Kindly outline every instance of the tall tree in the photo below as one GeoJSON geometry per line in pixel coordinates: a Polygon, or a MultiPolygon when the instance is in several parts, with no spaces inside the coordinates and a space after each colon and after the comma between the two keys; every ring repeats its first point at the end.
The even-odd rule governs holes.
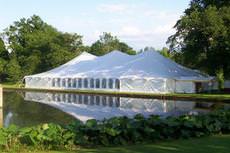
{"type": "MultiPolygon", "coordinates": [[[[84,47],[82,43],[82,36],[76,34],[64,33],[59,31],[50,25],[44,22],[39,16],[34,15],[27,19],[23,18],[15,22],[6,29],[4,31],[2,34],[2,38],[4,38],[8,45],[8,49],[10,50],[10,62],[7,67],[9,71],[13,69],[8,67],[17,65],[19,66],[15,66],[23,71],[14,75],[21,75],[14,78],[21,78],[25,75],[42,72],[48,70],[57,66],[64,63],[80,53],[84,47]]],[[[9,78],[13,76],[9,74],[9,78]]],[[[11,80],[16,80],[12,78],[11,80]]]]}
{"type": "Polygon", "coordinates": [[[230,0],[192,0],[189,7],[185,10],[184,14],[177,22],[175,26],[176,30],[175,34],[169,37],[168,42],[170,45],[170,50],[176,53],[177,60],[183,64],[188,66],[192,68],[196,68],[207,72],[212,75],[215,75],[216,72],[222,69],[225,76],[230,78],[230,13],[230,0]]]}
{"type": "Polygon", "coordinates": [[[9,54],[2,39],[0,37],[0,82],[4,81],[6,77],[6,75],[5,71],[6,65],[9,59],[9,54]]]}
{"type": "Polygon", "coordinates": [[[0,58],[6,60],[10,59],[9,58],[9,52],[7,50],[3,40],[0,38],[0,58]]]}
{"type": "Polygon", "coordinates": [[[13,59],[12,57],[6,66],[5,71],[7,72],[7,76],[8,76],[6,79],[6,81],[13,82],[20,81],[21,78],[22,80],[21,75],[22,71],[21,66],[20,66],[18,61],[17,61],[16,57],[13,57],[13,59]]]}
{"type": "Polygon", "coordinates": [[[94,43],[92,45],[89,52],[95,55],[96,55],[100,56],[112,51],[113,50],[119,50],[125,53],[130,54],[136,54],[136,52],[130,47],[125,43],[120,41],[116,36],[112,36],[111,33],[107,33],[105,32],[99,37],[101,38],[94,43]]]}

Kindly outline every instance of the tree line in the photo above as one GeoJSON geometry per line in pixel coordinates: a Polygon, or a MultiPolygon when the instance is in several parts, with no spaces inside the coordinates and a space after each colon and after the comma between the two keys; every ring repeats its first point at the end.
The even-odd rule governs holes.
{"type": "MultiPolygon", "coordinates": [[[[0,35],[0,82],[15,82],[22,79],[24,77],[22,76],[43,72],[51,69],[68,61],[81,53],[81,52],[86,51],[95,55],[100,56],[105,54],[113,50],[119,50],[128,54],[136,54],[137,52],[131,47],[125,43],[120,41],[117,37],[105,32],[90,46],[84,45],[82,41],[82,36],[76,33],[70,33],[58,31],[56,28],[46,23],[38,15],[34,15],[27,19],[23,18],[15,22],[4,30],[0,35]]],[[[189,7],[184,12],[184,13],[177,22],[174,27],[177,32],[168,38],[167,43],[169,45],[169,49],[165,47],[159,51],[162,55],[188,67],[205,72],[213,76],[217,75],[221,79],[226,78],[230,78],[230,0],[191,0],[189,7]]],[[[153,47],[147,47],[139,51],[143,51],[153,49],[153,47]]]]}
{"type": "Polygon", "coordinates": [[[0,44],[0,82],[13,82],[21,80],[23,76],[43,72],[49,70],[68,61],[81,53],[81,52],[86,51],[95,55],[100,56],[105,54],[111,51],[116,49],[129,54],[136,54],[136,52],[129,46],[125,43],[120,41],[117,37],[113,36],[109,33],[103,33],[97,41],[90,46],[84,45],[82,41],[82,36],[76,33],[61,32],[52,26],[46,23],[37,15],[34,15],[27,19],[23,18],[15,22],[7,28],[1,33],[0,44]]]}
{"type": "Polygon", "coordinates": [[[178,20],[174,27],[176,29],[176,33],[168,38],[167,42],[170,47],[170,51],[176,61],[181,64],[191,68],[198,69],[209,74],[213,76],[221,77],[230,78],[230,0],[192,0],[188,8],[184,11],[184,15],[178,20]]]}

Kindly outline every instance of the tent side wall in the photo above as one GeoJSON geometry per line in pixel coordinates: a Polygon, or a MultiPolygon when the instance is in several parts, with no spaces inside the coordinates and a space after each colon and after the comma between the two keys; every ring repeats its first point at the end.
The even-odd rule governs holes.
{"type": "Polygon", "coordinates": [[[110,83],[110,79],[78,78],[65,78],[59,79],[59,83],[57,83],[57,78],[50,78],[30,77],[26,77],[25,80],[25,87],[28,88],[46,88],[67,89],[82,89],[103,90],[121,91],[128,92],[137,92],[158,93],[195,93],[195,82],[191,81],[175,81],[174,79],[158,78],[128,78],[116,79],[112,79],[111,86],[110,83]],[[73,85],[74,83],[73,81],[75,81],[75,86],[73,85]],[[80,80],[81,84],[80,86],[79,82],[80,80]],[[90,84],[92,83],[93,85],[90,84]],[[98,83],[97,82],[98,79],[98,83]]]}
{"type": "Polygon", "coordinates": [[[142,78],[134,79],[130,78],[120,79],[120,87],[121,85],[120,91],[131,92],[140,92],[159,93],[195,93],[196,91],[195,81],[184,81],[166,78],[156,78],[148,79],[142,78]]]}
{"type": "Polygon", "coordinates": [[[25,80],[25,87],[28,88],[51,88],[52,86],[52,80],[51,78],[47,78],[33,77],[26,77],[25,80]]]}
{"type": "Polygon", "coordinates": [[[174,79],[166,79],[166,89],[165,89],[167,93],[175,93],[176,89],[176,83],[174,79]]]}
{"type": "Polygon", "coordinates": [[[119,79],[113,78],[73,78],[69,77],[65,78],[58,78],[38,77],[26,77],[25,80],[25,87],[28,88],[37,88],[56,89],[78,89],[97,90],[104,90],[115,91],[119,91],[120,87],[120,83],[119,79]]]}
{"type": "Polygon", "coordinates": [[[178,79],[175,83],[175,93],[195,93],[196,91],[195,82],[193,81],[178,81],[178,79]]]}
{"type": "Polygon", "coordinates": [[[166,79],[154,79],[136,78],[137,79],[129,78],[123,78],[121,79],[120,80],[120,91],[131,92],[142,92],[159,93],[163,93],[168,92],[164,89],[166,89],[166,79]]]}

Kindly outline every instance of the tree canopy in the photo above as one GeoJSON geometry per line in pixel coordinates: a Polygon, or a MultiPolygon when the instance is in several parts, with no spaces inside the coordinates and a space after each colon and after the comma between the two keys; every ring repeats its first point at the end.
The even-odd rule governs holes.
{"type": "Polygon", "coordinates": [[[26,75],[31,74],[42,72],[48,70],[66,62],[72,58],[80,53],[83,49],[82,36],[76,34],[64,33],[59,31],[50,25],[44,22],[39,16],[34,15],[27,19],[23,18],[19,21],[15,22],[3,31],[2,36],[6,42],[8,51],[4,51],[4,47],[2,47],[2,42],[0,42],[0,57],[5,59],[9,57],[8,62],[6,66],[6,70],[8,75],[8,81],[15,81],[22,77],[26,75]]]}
{"type": "Polygon", "coordinates": [[[101,38],[94,43],[92,45],[89,52],[95,55],[100,56],[105,54],[113,50],[119,50],[125,53],[130,54],[136,54],[136,52],[130,47],[125,43],[120,41],[116,36],[112,36],[111,33],[107,33],[105,32],[99,37],[101,38]]]}
{"type": "Polygon", "coordinates": [[[212,75],[216,75],[214,74],[222,68],[225,76],[230,77],[230,13],[230,0],[192,0],[189,7],[185,10],[184,14],[177,22],[175,26],[176,30],[176,33],[168,38],[168,42],[166,42],[170,44],[170,50],[175,52],[176,60],[181,63],[192,68],[200,69],[201,70],[207,72],[212,75]]]}
{"type": "Polygon", "coordinates": [[[0,37],[0,83],[6,75],[6,70],[5,70],[7,62],[9,59],[9,54],[5,46],[4,42],[0,37]]]}
{"type": "Polygon", "coordinates": [[[43,21],[39,16],[34,15],[29,18],[23,18],[18,21],[16,21],[2,32],[0,36],[0,82],[7,81],[14,82],[22,79],[25,75],[29,75],[46,71],[62,64],[79,55],[82,51],[87,51],[95,55],[101,56],[111,51],[116,49],[129,54],[135,54],[136,52],[130,47],[125,43],[120,41],[117,37],[113,36],[109,33],[103,33],[97,41],[90,46],[85,46],[82,41],[82,36],[75,33],[66,33],[58,31],[57,29],[43,21]]]}

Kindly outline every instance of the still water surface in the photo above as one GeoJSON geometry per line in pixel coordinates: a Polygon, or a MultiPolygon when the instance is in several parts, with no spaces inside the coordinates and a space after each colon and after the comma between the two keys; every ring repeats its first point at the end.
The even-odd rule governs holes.
{"type": "Polygon", "coordinates": [[[117,97],[98,95],[90,95],[70,93],[29,92],[13,91],[5,91],[3,94],[3,108],[2,112],[0,112],[3,117],[3,125],[6,127],[12,124],[22,127],[27,126],[31,126],[44,123],[50,123],[67,124],[75,120],[76,118],[84,122],[89,119],[95,118],[93,119],[101,120],[105,118],[109,118],[115,116],[125,116],[132,117],[136,114],[140,113],[146,116],[153,114],[157,115],[166,116],[174,115],[191,114],[205,113],[213,110],[219,107],[229,107],[229,105],[220,103],[201,102],[189,101],[176,101],[170,100],[148,99],[133,98],[121,97],[117,97]]]}

